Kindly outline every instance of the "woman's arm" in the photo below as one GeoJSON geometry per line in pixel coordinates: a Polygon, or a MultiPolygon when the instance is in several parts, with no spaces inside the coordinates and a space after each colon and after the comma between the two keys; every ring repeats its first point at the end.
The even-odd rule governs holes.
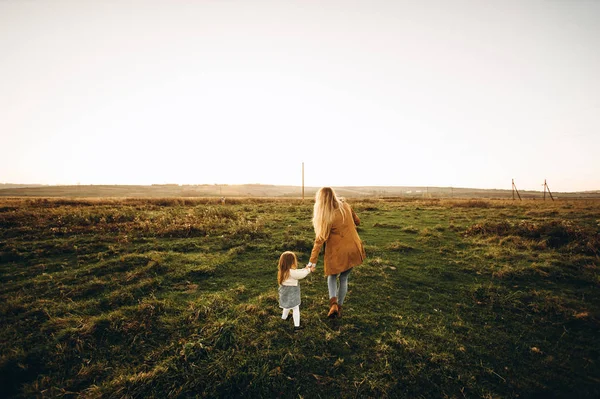
{"type": "Polygon", "coordinates": [[[359,226],[360,224],[360,220],[359,218],[353,209],[351,208],[352,217],[356,226],[359,226]]]}
{"type": "Polygon", "coordinates": [[[320,238],[316,239],[315,239],[313,247],[309,261],[313,264],[317,264],[319,254],[325,241],[324,239],[320,238]]]}

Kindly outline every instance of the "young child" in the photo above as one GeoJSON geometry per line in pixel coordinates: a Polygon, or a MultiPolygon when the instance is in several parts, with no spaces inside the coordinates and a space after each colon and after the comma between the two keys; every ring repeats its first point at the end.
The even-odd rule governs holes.
{"type": "Polygon", "coordinates": [[[295,254],[289,250],[281,254],[278,264],[279,302],[280,307],[283,308],[282,319],[287,320],[291,310],[294,323],[294,331],[301,330],[300,323],[300,314],[299,307],[301,302],[299,280],[304,278],[314,270],[314,266],[298,270],[297,267],[297,258],[295,254]]]}

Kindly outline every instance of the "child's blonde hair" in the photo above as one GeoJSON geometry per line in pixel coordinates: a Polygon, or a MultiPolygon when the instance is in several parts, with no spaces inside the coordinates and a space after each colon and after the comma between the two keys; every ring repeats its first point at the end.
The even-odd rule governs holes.
{"type": "Polygon", "coordinates": [[[342,218],[345,218],[345,211],[342,200],[337,197],[333,189],[329,187],[322,187],[316,194],[312,221],[317,240],[318,239],[328,240],[331,226],[335,216],[335,212],[339,209],[342,215],[342,218]]]}
{"type": "Polygon", "coordinates": [[[281,284],[288,278],[290,273],[290,269],[297,269],[297,259],[296,254],[290,251],[286,251],[281,254],[279,259],[278,266],[278,283],[281,284]]]}

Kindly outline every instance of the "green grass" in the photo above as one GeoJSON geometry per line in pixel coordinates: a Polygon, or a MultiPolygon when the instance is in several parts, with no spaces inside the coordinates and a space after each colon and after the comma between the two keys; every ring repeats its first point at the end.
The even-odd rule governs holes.
{"type": "Polygon", "coordinates": [[[301,264],[307,263],[313,240],[310,201],[233,199],[223,206],[206,199],[132,199],[110,200],[0,199],[0,396],[5,397],[316,397],[509,397],[600,397],[600,322],[600,201],[543,201],[366,199],[351,202],[362,221],[359,232],[367,250],[368,261],[353,270],[342,320],[327,320],[328,300],[321,255],[317,273],[302,281],[302,333],[293,333],[292,324],[281,320],[277,297],[276,264],[282,250],[296,251],[301,264]]]}

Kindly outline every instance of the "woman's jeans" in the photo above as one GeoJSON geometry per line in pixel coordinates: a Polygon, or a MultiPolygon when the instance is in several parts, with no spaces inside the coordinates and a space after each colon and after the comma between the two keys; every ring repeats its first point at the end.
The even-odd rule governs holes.
{"type": "Polygon", "coordinates": [[[352,268],[351,268],[341,273],[336,275],[331,275],[327,277],[328,286],[329,294],[329,298],[336,297],[339,305],[343,305],[344,300],[347,293],[348,287],[348,278],[352,268]],[[339,287],[338,289],[337,278],[339,275],[339,287]]]}

